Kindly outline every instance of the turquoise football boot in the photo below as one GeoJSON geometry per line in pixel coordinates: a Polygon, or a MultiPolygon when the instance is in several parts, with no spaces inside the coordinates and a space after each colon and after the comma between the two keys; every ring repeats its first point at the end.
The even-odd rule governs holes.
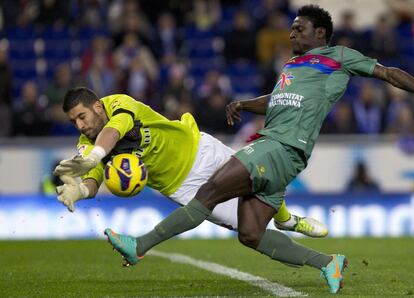
{"type": "Polygon", "coordinates": [[[123,257],[125,261],[124,266],[128,266],[137,264],[143,257],[139,257],[136,252],[137,242],[136,238],[129,236],[118,234],[111,230],[112,229],[107,228],[104,232],[108,239],[108,242],[113,246],[114,250],[118,251],[123,257]]]}
{"type": "Polygon", "coordinates": [[[338,292],[343,286],[343,278],[342,274],[344,270],[347,266],[348,262],[345,256],[337,254],[338,255],[332,255],[332,259],[327,266],[322,268],[321,276],[325,278],[330,289],[330,292],[334,294],[338,292]]]}

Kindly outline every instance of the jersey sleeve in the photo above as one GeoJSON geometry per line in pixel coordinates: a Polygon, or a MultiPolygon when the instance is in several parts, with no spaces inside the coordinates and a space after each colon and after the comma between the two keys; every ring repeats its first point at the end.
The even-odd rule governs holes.
{"type": "Polygon", "coordinates": [[[371,76],[377,63],[377,59],[375,59],[365,56],[361,53],[355,50],[343,46],[342,51],[342,66],[345,71],[354,76],[363,76],[367,77],[371,76]]]}
{"type": "MultiPolygon", "coordinates": [[[[104,167],[102,160],[96,167],[92,169],[86,174],[81,177],[82,180],[90,179],[94,179],[97,183],[99,188],[103,181],[104,167]]],[[[90,153],[94,146],[90,140],[85,136],[81,135],[77,146],[78,154],[82,156],[83,157],[85,157],[90,153]]]]}
{"type": "Polygon", "coordinates": [[[132,129],[134,125],[134,121],[137,117],[137,111],[136,107],[137,103],[133,98],[126,95],[121,95],[112,101],[109,106],[108,112],[109,120],[105,127],[110,127],[116,129],[120,134],[120,140],[124,137],[126,133],[132,129]]]}
{"type": "Polygon", "coordinates": [[[134,125],[134,121],[130,114],[124,113],[120,113],[111,117],[107,124],[106,123],[105,127],[108,127],[116,129],[119,133],[121,137],[118,139],[122,139],[125,135],[126,133],[132,129],[134,125]]]}

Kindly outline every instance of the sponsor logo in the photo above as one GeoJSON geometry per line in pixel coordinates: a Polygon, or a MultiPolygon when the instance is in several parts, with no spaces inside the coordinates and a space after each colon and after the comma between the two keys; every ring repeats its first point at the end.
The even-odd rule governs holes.
{"type": "Polygon", "coordinates": [[[269,102],[269,106],[270,108],[276,106],[291,106],[299,108],[301,107],[304,96],[294,93],[277,93],[279,94],[272,95],[270,100],[269,102]]]}
{"type": "Polygon", "coordinates": [[[265,167],[260,165],[256,165],[256,170],[257,168],[258,174],[262,177],[264,175],[266,171],[265,167]]]}
{"type": "Polygon", "coordinates": [[[254,152],[254,149],[249,145],[247,146],[246,146],[242,149],[245,153],[249,155],[250,154],[254,152]]]}
{"type": "Polygon", "coordinates": [[[316,64],[318,64],[320,61],[318,58],[314,57],[310,59],[309,62],[310,63],[313,65],[316,64]]]}
{"type": "Polygon", "coordinates": [[[280,76],[280,78],[275,87],[276,88],[274,89],[279,88],[281,92],[285,87],[286,85],[289,86],[293,83],[292,82],[291,80],[295,78],[294,77],[289,71],[288,73],[282,72],[280,76]]]}

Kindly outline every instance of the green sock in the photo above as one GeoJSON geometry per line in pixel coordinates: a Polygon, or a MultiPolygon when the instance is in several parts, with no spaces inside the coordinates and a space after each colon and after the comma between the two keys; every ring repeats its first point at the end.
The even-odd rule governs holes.
{"type": "Polygon", "coordinates": [[[271,258],[290,265],[299,266],[308,265],[320,269],[326,266],[331,260],[331,256],[322,253],[303,246],[297,243],[281,232],[274,230],[266,230],[256,250],[270,257],[271,258]]]}
{"type": "Polygon", "coordinates": [[[178,208],[162,221],[151,231],[144,235],[137,237],[138,244],[137,249],[137,255],[140,256],[144,255],[149,249],[161,242],[186,231],[194,228],[200,224],[210,215],[212,211],[203,205],[197,200],[193,199],[185,206],[178,208]]]}

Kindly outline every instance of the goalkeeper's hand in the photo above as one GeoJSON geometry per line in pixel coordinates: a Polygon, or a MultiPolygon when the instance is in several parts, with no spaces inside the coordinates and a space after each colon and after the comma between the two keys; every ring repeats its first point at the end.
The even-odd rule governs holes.
{"type": "Polygon", "coordinates": [[[59,164],[55,169],[53,173],[55,176],[59,176],[66,175],[73,177],[79,177],[86,174],[92,169],[96,167],[101,160],[106,154],[104,148],[97,146],[92,150],[88,156],[84,157],[77,155],[70,159],[62,160],[59,164]]]}
{"type": "Polygon", "coordinates": [[[74,203],[79,200],[88,197],[89,193],[89,189],[83,183],[79,183],[72,177],[63,174],[60,178],[64,184],[60,186],[57,186],[56,190],[58,195],[57,199],[66,206],[70,212],[74,212],[75,208],[74,203]]]}

